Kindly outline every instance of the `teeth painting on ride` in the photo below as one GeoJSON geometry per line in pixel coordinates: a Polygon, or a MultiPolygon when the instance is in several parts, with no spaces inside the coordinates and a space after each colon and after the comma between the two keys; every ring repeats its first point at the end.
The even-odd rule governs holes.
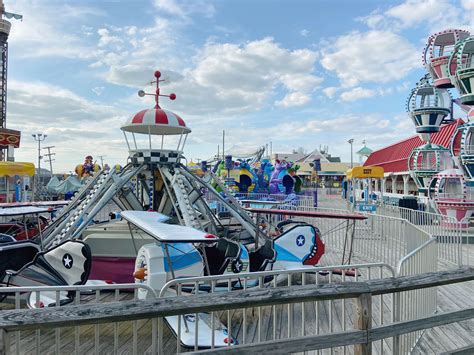
{"type": "Polygon", "coordinates": [[[292,221],[292,223],[287,224],[284,233],[277,237],[274,241],[274,247],[276,254],[276,259],[272,269],[292,269],[309,267],[313,267],[317,265],[325,251],[325,246],[321,238],[321,234],[318,228],[305,223],[292,221]]]}

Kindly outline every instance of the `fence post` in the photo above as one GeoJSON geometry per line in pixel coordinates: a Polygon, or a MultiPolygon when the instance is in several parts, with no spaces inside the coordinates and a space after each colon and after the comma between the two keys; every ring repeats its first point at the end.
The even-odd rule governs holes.
{"type": "MultiPolygon", "coordinates": [[[[455,226],[457,233],[457,241],[458,247],[457,249],[458,267],[461,267],[463,264],[463,252],[462,254],[463,246],[463,238],[462,234],[461,223],[456,221],[455,226]]],[[[466,234],[466,239],[465,244],[466,242],[467,247],[469,247],[469,238],[466,234]]],[[[467,260],[466,265],[470,266],[469,260],[467,257],[467,260]]]]}
{"type": "MultiPolygon", "coordinates": [[[[2,329],[0,333],[0,354],[2,355],[6,354],[5,355],[11,354],[10,343],[10,338],[9,334],[6,330],[2,329]]],[[[17,348],[17,353],[18,351],[19,343],[16,344],[17,348]]]]}
{"type": "MultiPolygon", "coordinates": [[[[372,325],[372,297],[371,293],[364,293],[357,297],[355,304],[356,308],[356,320],[355,325],[356,329],[361,330],[367,331],[371,329],[372,325]]],[[[368,337],[368,331],[366,343],[362,344],[355,344],[354,349],[354,355],[372,355],[372,343],[368,337]]]]}
{"type": "MultiPolygon", "coordinates": [[[[401,305],[400,300],[401,302],[401,296],[400,292],[395,292],[397,293],[392,294],[392,321],[393,323],[401,321],[400,320],[400,309],[401,305]]],[[[401,336],[397,335],[392,338],[392,351],[393,355],[399,355],[400,353],[400,337],[401,336]]],[[[397,278],[401,275],[397,274],[397,278]]]]}
{"type": "MultiPolygon", "coordinates": [[[[164,354],[163,350],[164,348],[163,326],[163,317],[158,317],[157,321],[158,335],[158,340],[157,338],[158,344],[158,353],[156,354],[164,354]]],[[[180,321],[180,319],[178,316],[178,320],[180,321]]]]}

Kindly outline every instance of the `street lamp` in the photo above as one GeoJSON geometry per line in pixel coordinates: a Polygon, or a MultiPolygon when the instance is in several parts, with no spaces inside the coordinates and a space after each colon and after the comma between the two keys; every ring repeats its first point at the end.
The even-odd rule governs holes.
{"type": "Polygon", "coordinates": [[[353,145],[354,139],[352,138],[348,140],[348,142],[351,146],[351,162],[350,166],[352,170],[353,167],[353,145]]]}
{"type": "Polygon", "coordinates": [[[40,168],[41,168],[40,164],[42,156],[41,155],[41,142],[45,140],[47,138],[47,134],[37,133],[36,134],[32,134],[32,136],[34,139],[34,140],[38,142],[38,181],[41,181],[41,172],[40,168]]]}

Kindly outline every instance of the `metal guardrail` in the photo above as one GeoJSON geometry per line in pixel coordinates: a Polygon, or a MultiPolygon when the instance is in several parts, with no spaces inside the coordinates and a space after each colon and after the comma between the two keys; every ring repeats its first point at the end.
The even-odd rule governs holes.
{"type": "MultiPolygon", "coordinates": [[[[87,304],[95,303],[114,302],[119,301],[122,293],[126,292],[130,296],[132,291],[133,299],[137,299],[139,289],[145,290],[155,297],[156,295],[155,291],[146,285],[138,284],[131,284],[84,285],[58,286],[14,287],[8,287],[0,288],[0,298],[10,297],[13,304],[14,309],[21,310],[25,295],[33,294],[34,300],[37,308],[42,309],[41,301],[41,294],[49,293],[49,297],[55,299],[55,305],[51,308],[63,308],[61,301],[65,293],[69,293],[73,300],[73,305],[80,306],[86,304],[81,302],[81,297],[86,293],[88,298],[87,304]],[[107,301],[106,296],[110,296],[107,301]]],[[[10,340],[9,348],[4,354],[20,354],[29,353],[40,354],[44,353],[41,345],[48,336],[43,337],[41,333],[41,329],[37,329],[31,341],[26,342],[22,342],[22,331],[16,332],[10,340]],[[35,348],[27,350],[27,346],[31,346],[33,343],[35,348]]],[[[81,333],[80,328],[75,326],[72,334],[68,334],[73,340],[72,350],[77,354],[81,353],[80,343],[81,333]]],[[[58,354],[64,353],[61,350],[62,338],[61,329],[57,328],[54,332],[54,349],[47,350],[48,353],[52,351],[58,354]]],[[[100,332],[99,325],[95,325],[93,333],[94,343],[93,347],[95,353],[99,354],[100,344],[100,332]]],[[[110,347],[117,353],[119,348],[119,338],[118,325],[114,323],[113,330],[113,340],[110,347]]],[[[132,348],[134,354],[137,354],[138,324],[135,320],[132,325],[132,339],[133,343],[132,348]]],[[[151,334],[151,342],[156,342],[157,333],[151,334]]],[[[0,316],[5,312],[1,311],[0,316]]],[[[26,336],[31,335],[26,332],[26,336]]]]}
{"type": "MultiPolygon", "coordinates": [[[[443,236],[442,232],[443,228],[441,222],[429,228],[428,227],[438,215],[405,209],[395,208],[391,211],[397,212],[399,216],[386,216],[374,214],[364,214],[368,219],[352,222],[318,218],[297,218],[318,227],[328,250],[338,250],[344,254],[352,252],[357,259],[370,260],[385,263],[396,269],[396,276],[414,275],[437,270],[438,256],[437,240],[446,246],[440,255],[457,266],[458,256],[459,239],[455,236],[443,236]],[[354,235],[351,243],[351,235],[354,235]]],[[[409,320],[433,314],[436,310],[436,289],[410,291],[397,295],[394,307],[397,311],[396,320],[409,320]]],[[[394,341],[402,350],[402,354],[408,351],[416,344],[422,332],[406,334],[394,341]]],[[[308,210],[338,213],[347,213],[347,210],[326,209],[322,208],[312,209],[304,208],[308,210]]]]}
{"type": "MultiPolygon", "coordinates": [[[[426,288],[398,293],[394,302],[398,305],[395,315],[395,321],[408,321],[430,316],[436,312],[437,306],[437,292],[436,288],[426,288]]],[[[427,241],[413,250],[399,261],[397,268],[397,276],[404,276],[419,275],[437,270],[438,259],[437,258],[437,247],[436,238],[432,238],[427,241]]],[[[395,347],[399,348],[401,354],[410,353],[421,337],[424,331],[419,331],[407,333],[395,339],[395,347]]]]}
{"type": "MultiPolygon", "coordinates": [[[[178,295],[187,294],[198,294],[204,292],[219,293],[236,291],[240,289],[261,288],[279,288],[289,286],[334,283],[379,279],[396,275],[394,269],[387,265],[379,263],[373,263],[299,269],[295,270],[277,270],[260,272],[175,279],[167,283],[159,294],[160,298],[174,293],[178,295]],[[317,277],[318,273],[324,273],[323,279],[317,277]]],[[[137,299],[137,289],[144,289],[150,293],[149,298],[156,298],[156,294],[151,288],[141,284],[125,284],[121,285],[100,285],[25,287],[15,287],[0,289],[0,293],[13,296],[13,301],[16,309],[20,309],[20,300],[24,292],[33,293],[33,299],[40,309],[41,294],[49,292],[49,297],[56,300],[54,307],[61,307],[61,300],[64,292],[74,292],[74,305],[86,304],[81,301],[82,292],[87,291],[87,304],[119,301],[120,290],[134,291],[134,299],[137,299]]],[[[309,307],[302,304],[285,307],[288,317],[286,323],[286,333],[289,338],[310,334],[312,329],[316,334],[346,330],[352,328],[351,314],[345,313],[350,301],[344,300],[340,302],[331,300],[323,304],[316,303],[312,306],[316,313],[316,329],[306,325],[305,309],[307,312],[309,307]],[[295,331],[293,316],[300,320],[301,333],[295,331]],[[329,312],[327,324],[318,318],[325,312],[329,312]],[[337,322],[334,320],[342,315],[342,320],[337,322]]],[[[239,342],[244,344],[253,341],[246,338],[246,330],[258,326],[256,342],[265,341],[264,319],[270,318],[273,325],[273,339],[277,339],[276,328],[277,310],[275,306],[270,309],[255,308],[253,317],[245,312],[239,326],[244,329],[239,342]]],[[[43,336],[41,330],[34,333],[35,353],[49,352],[40,344],[54,341],[56,353],[64,352],[61,345],[69,342],[67,333],[56,328],[53,341],[47,333],[43,336]]],[[[101,335],[99,325],[95,326],[92,336],[94,351],[99,352],[106,343],[108,348],[119,349],[119,329],[116,324],[108,335],[101,335]],[[108,339],[114,339],[111,343],[108,339]]],[[[373,321],[383,325],[393,320],[393,299],[389,296],[380,295],[372,301],[382,310],[384,304],[389,304],[389,310],[382,313],[373,321]]],[[[18,354],[27,351],[24,337],[18,332],[11,337],[10,350],[18,354]]],[[[132,353],[138,353],[138,325],[135,320],[132,325],[132,353]]],[[[80,353],[83,348],[79,328],[75,327],[74,332],[74,353],[80,353]]],[[[223,317],[229,333],[232,334],[236,322],[232,323],[232,316],[228,310],[223,317]]],[[[157,336],[163,335],[157,329],[157,324],[153,324],[154,329],[150,334],[151,344],[157,344],[157,336]]],[[[219,319],[217,314],[211,313],[211,329],[218,329],[219,319]]],[[[180,353],[180,349],[181,327],[178,327],[176,342],[176,351],[180,353]]],[[[384,350],[392,346],[381,340],[377,347],[384,350]]],[[[212,348],[216,345],[212,337],[212,348]]],[[[177,324],[182,324],[180,316],[177,324]]],[[[194,350],[198,350],[197,343],[194,350]]],[[[198,332],[195,337],[200,337],[198,332]]]]}
{"type": "MultiPolygon", "coordinates": [[[[277,270],[257,272],[175,279],[168,282],[161,290],[159,296],[164,297],[172,292],[179,296],[183,294],[183,289],[187,288],[190,293],[197,294],[204,289],[211,294],[256,288],[277,288],[312,284],[317,286],[323,284],[334,284],[344,282],[379,279],[395,276],[395,270],[387,264],[379,263],[363,264],[324,266],[291,270],[277,270]],[[318,277],[318,273],[323,273],[327,276],[325,281],[321,281],[318,277]]],[[[288,305],[286,323],[286,338],[292,338],[314,334],[330,333],[347,330],[354,326],[351,317],[346,313],[349,301],[343,300],[339,302],[330,299],[326,304],[322,305],[316,302],[311,306],[316,311],[315,328],[306,323],[306,317],[307,307],[302,303],[298,305],[288,305]],[[319,314],[328,311],[327,319],[328,323],[324,324],[319,314]],[[301,322],[296,328],[294,322],[295,316],[301,322]],[[337,313],[338,322],[334,321],[337,313]]],[[[256,317],[249,317],[245,311],[242,312],[242,318],[237,326],[242,329],[241,336],[238,340],[240,344],[252,343],[251,339],[247,339],[247,330],[256,325],[257,339],[252,342],[259,343],[266,340],[262,337],[264,319],[262,314],[271,319],[271,325],[272,331],[271,340],[276,340],[281,337],[277,333],[277,310],[275,305],[265,310],[260,307],[256,308],[256,317]]],[[[381,325],[393,321],[394,298],[381,295],[372,300],[380,311],[374,321],[381,325]],[[386,304],[390,305],[388,311],[383,311],[386,304]]],[[[232,334],[233,327],[231,314],[229,309],[224,316],[229,334],[232,334]]],[[[180,353],[180,346],[179,341],[182,330],[180,326],[177,332],[176,353],[180,353]]],[[[392,346],[381,340],[376,346],[381,351],[392,346]]],[[[211,312],[211,327],[213,330],[218,319],[215,313],[211,312]]],[[[211,341],[211,349],[215,349],[215,340],[213,335],[211,341]]],[[[347,347],[342,347],[343,352],[348,351],[347,347]]],[[[180,316],[177,324],[181,322],[180,316]]],[[[197,345],[194,350],[198,350],[197,345]]]]}
{"type": "MultiPolygon", "coordinates": [[[[253,203],[258,204],[257,200],[258,201],[275,201],[275,204],[284,204],[287,208],[306,207],[310,208],[314,207],[314,197],[305,195],[295,195],[291,196],[284,194],[253,193],[235,193],[234,196],[237,200],[246,200],[248,205],[249,201],[256,201],[253,203]]],[[[227,210],[225,205],[215,198],[215,196],[211,194],[206,194],[206,200],[208,204],[219,212],[224,212],[227,210]]]]}
{"type": "Polygon", "coordinates": [[[380,205],[377,212],[379,214],[405,219],[419,228],[429,233],[436,238],[438,245],[438,259],[444,262],[445,267],[458,267],[462,265],[470,265],[469,256],[469,243],[465,243],[470,237],[462,227],[462,223],[456,220],[456,218],[435,213],[423,211],[419,211],[401,207],[388,205],[380,205]]]}

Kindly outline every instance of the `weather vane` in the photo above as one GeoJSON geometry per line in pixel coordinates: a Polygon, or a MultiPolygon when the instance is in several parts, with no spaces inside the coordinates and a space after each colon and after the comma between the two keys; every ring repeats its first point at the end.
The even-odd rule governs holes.
{"type": "Polygon", "coordinates": [[[155,98],[156,106],[155,104],[155,109],[160,109],[159,102],[159,97],[161,96],[170,98],[170,100],[175,100],[176,98],[176,94],[172,93],[168,95],[160,94],[160,90],[159,85],[160,82],[164,81],[163,79],[159,79],[161,76],[161,72],[157,70],[154,74],[156,80],[153,81],[149,84],[153,84],[156,83],[156,89],[155,93],[147,93],[143,90],[139,90],[138,92],[138,96],[143,97],[147,95],[154,96],[155,98]]]}

